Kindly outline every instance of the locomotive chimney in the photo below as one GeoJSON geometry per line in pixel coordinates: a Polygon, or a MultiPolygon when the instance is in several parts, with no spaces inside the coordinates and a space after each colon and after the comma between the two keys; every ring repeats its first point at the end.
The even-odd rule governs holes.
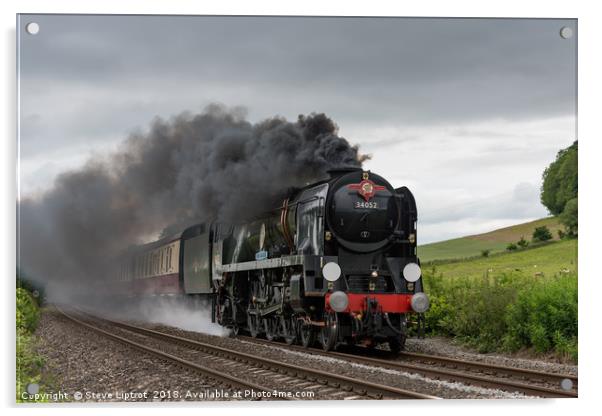
{"type": "Polygon", "coordinates": [[[330,176],[331,179],[339,177],[351,172],[359,171],[363,171],[362,170],[361,168],[353,167],[342,167],[340,168],[336,168],[328,170],[327,172],[330,176]]]}

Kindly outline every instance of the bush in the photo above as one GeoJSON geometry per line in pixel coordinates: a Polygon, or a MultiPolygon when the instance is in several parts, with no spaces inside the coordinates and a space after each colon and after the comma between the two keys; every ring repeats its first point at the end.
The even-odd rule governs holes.
{"type": "Polygon", "coordinates": [[[526,248],[529,244],[529,242],[524,239],[524,236],[521,236],[521,238],[516,244],[522,249],[526,248]]]}
{"type": "MultiPolygon", "coordinates": [[[[17,402],[31,402],[35,400],[23,400],[21,395],[26,389],[27,384],[32,383],[39,383],[41,392],[47,391],[47,385],[46,380],[42,380],[42,368],[44,364],[43,358],[35,352],[36,337],[33,335],[39,319],[39,309],[37,303],[28,291],[22,288],[17,288],[16,295],[16,326],[17,332],[16,355],[16,398],[17,402]]],[[[38,399],[37,401],[49,401],[46,399],[38,399]]]]}
{"type": "Polygon", "coordinates": [[[553,339],[553,344],[557,355],[566,360],[567,359],[577,362],[578,358],[578,345],[577,336],[569,338],[563,336],[561,331],[555,331],[553,339]]]}
{"type": "Polygon", "coordinates": [[[536,227],[532,235],[532,239],[533,241],[537,241],[544,242],[552,239],[553,237],[550,231],[547,226],[542,226],[540,227],[536,227]]]}
{"type": "Polygon", "coordinates": [[[516,298],[518,289],[522,284],[517,274],[508,274],[492,277],[487,275],[478,280],[464,279],[447,279],[440,275],[426,273],[425,279],[427,292],[431,300],[431,308],[426,314],[427,332],[458,337],[483,352],[492,351],[500,347],[502,338],[505,333],[506,322],[502,319],[506,306],[516,298]]]}
{"type": "Polygon", "coordinates": [[[36,328],[39,317],[39,311],[37,303],[30,294],[29,292],[22,288],[18,288],[16,294],[16,304],[17,308],[16,313],[16,323],[17,329],[31,334],[36,328]]]}
{"type": "Polygon", "coordinates": [[[509,305],[505,318],[508,331],[504,338],[504,348],[513,351],[521,347],[532,347],[539,352],[546,352],[555,349],[560,355],[567,356],[576,361],[577,357],[577,280],[576,275],[562,275],[541,282],[530,289],[520,293],[515,303],[509,305]]]}
{"type": "Polygon", "coordinates": [[[484,257],[488,257],[490,253],[490,250],[488,249],[484,249],[486,250],[481,250],[481,256],[484,257]]]}
{"type": "Polygon", "coordinates": [[[518,249],[518,246],[514,243],[509,243],[506,248],[507,251],[514,251],[518,249]]]}
{"type": "Polygon", "coordinates": [[[434,269],[424,272],[425,290],[431,301],[431,308],[426,313],[426,333],[456,337],[483,352],[502,350],[514,351],[527,347],[539,352],[554,351],[558,356],[577,360],[577,279],[575,274],[567,274],[549,279],[536,278],[516,271],[492,276],[486,275],[479,279],[446,278],[434,269]]]}
{"type": "Polygon", "coordinates": [[[424,273],[429,277],[424,279],[428,289],[424,290],[428,293],[430,302],[430,307],[428,311],[425,315],[426,332],[433,334],[446,334],[445,328],[446,324],[446,319],[451,316],[451,311],[445,295],[446,290],[446,284],[441,274],[437,274],[436,267],[432,267],[432,269],[424,273]]]}

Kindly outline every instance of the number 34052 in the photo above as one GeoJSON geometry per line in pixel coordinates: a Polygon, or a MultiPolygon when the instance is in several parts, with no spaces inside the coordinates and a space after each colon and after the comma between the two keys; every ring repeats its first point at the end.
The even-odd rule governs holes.
{"type": "Polygon", "coordinates": [[[370,202],[358,201],[356,202],[355,203],[354,208],[360,208],[377,209],[378,207],[378,203],[376,202],[370,202]]]}

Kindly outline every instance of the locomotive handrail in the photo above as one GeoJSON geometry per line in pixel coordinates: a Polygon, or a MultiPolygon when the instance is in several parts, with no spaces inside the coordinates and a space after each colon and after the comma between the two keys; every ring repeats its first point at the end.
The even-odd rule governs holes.
{"type": "Polygon", "coordinates": [[[217,268],[218,273],[242,271],[266,268],[273,268],[297,265],[302,265],[306,256],[300,255],[291,255],[289,256],[284,256],[270,259],[250,261],[223,265],[217,268]]]}

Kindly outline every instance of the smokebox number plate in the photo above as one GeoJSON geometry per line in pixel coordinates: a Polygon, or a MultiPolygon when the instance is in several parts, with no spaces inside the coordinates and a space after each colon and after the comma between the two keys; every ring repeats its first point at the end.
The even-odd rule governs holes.
{"type": "Polygon", "coordinates": [[[378,209],[378,203],[376,202],[370,202],[359,201],[355,202],[354,208],[359,209],[378,209]]]}

